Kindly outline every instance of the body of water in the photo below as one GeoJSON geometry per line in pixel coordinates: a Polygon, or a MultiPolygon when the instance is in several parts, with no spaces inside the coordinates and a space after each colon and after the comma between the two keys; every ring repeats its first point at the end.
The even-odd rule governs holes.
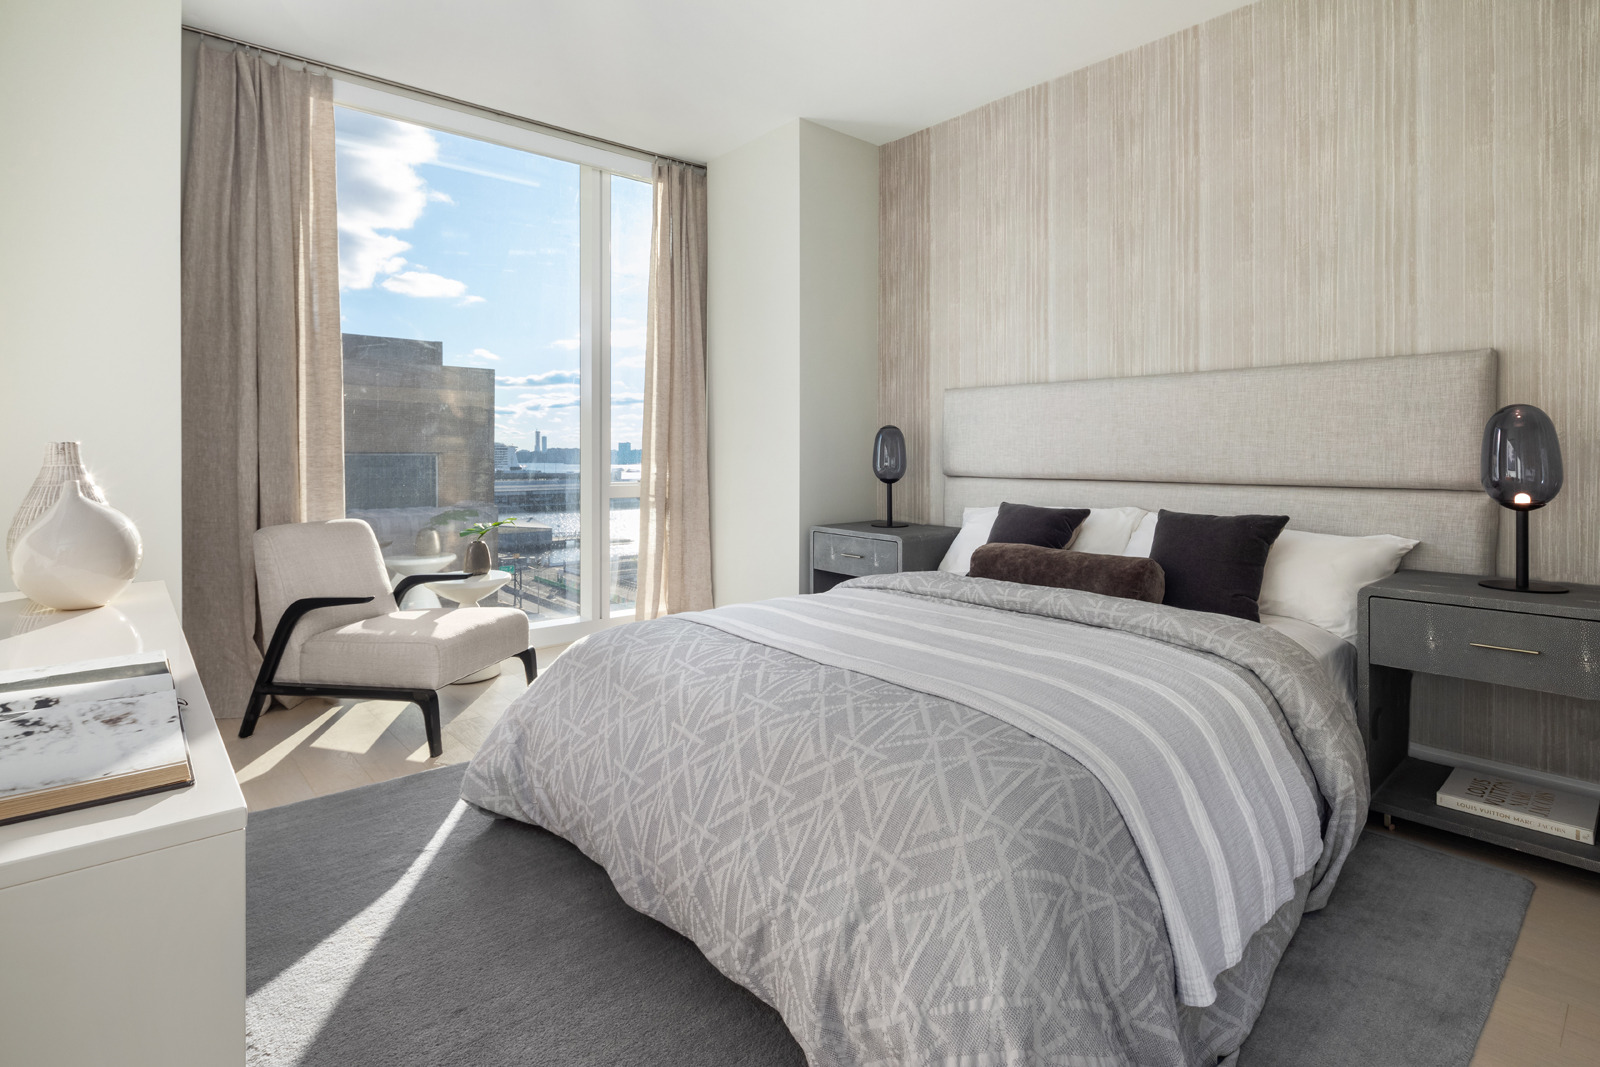
{"type": "Polygon", "coordinates": [[[529,471],[539,473],[580,473],[580,466],[576,464],[553,463],[525,463],[520,465],[522,471],[529,471]]]}
{"type": "MultiPolygon", "coordinates": [[[[521,471],[539,473],[581,473],[581,467],[577,464],[549,463],[521,463],[521,471]]],[[[625,465],[612,464],[612,480],[616,482],[637,482],[641,480],[641,468],[639,464],[625,465]]]]}
{"type": "MultiPolygon", "coordinates": [[[[518,519],[549,526],[554,540],[568,540],[568,546],[555,549],[550,556],[550,565],[563,565],[577,562],[580,548],[576,542],[582,532],[579,513],[575,511],[557,512],[540,512],[518,515],[518,519]]],[[[635,507],[613,509],[610,513],[610,529],[603,534],[611,544],[611,557],[616,558],[636,555],[638,550],[639,526],[639,509],[635,507]]]]}

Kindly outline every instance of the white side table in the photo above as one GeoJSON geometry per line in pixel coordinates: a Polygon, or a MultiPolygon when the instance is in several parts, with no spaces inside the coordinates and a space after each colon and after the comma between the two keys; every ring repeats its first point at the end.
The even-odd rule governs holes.
{"type": "Polygon", "coordinates": [[[106,608],[41,613],[18,593],[0,594],[0,668],[39,666],[145,651],[165,650],[174,674],[195,782],[192,786],[0,826],[0,1063],[23,1065],[113,1064],[138,1067],[185,1063],[242,1067],[245,1055],[245,802],[163,582],[134,583],[106,608]]]}
{"type": "MultiPolygon", "coordinates": [[[[403,577],[412,575],[442,572],[455,564],[456,557],[453,553],[427,556],[390,556],[383,559],[391,574],[391,586],[398,585],[403,577]]],[[[411,592],[408,596],[415,608],[432,608],[441,606],[439,600],[424,588],[411,592]]]]}
{"type": "Polygon", "coordinates": [[[474,606],[495,593],[513,577],[510,573],[502,571],[491,571],[485,574],[464,580],[444,581],[424,583],[426,587],[442,598],[452,601],[459,607],[474,606]]]}

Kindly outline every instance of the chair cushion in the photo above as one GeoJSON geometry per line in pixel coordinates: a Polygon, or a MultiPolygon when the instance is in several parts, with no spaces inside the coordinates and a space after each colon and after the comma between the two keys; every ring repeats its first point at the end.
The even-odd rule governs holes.
{"type": "Polygon", "coordinates": [[[304,642],[298,677],[284,681],[402,688],[438,689],[529,648],[529,631],[526,613],[514,608],[469,607],[453,609],[404,610],[357,621],[319,633],[304,642]]]}

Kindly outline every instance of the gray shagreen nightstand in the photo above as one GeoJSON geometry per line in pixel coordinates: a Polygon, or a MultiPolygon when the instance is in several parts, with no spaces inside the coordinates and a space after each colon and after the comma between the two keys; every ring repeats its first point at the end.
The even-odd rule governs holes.
{"type": "Polygon", "coordinates": [[[1452,768],[1408,756],[1410,676],[1415,672],[1600,700],[1600,587],[1574,585],[1562,596],[1519,593],[1480,587],[1476,576],[1404,570],[1362,589],[1359,602],[1358,717],[1369,757],[1373,794],[1371,810],[1599,872],[1600,846],[1583,844],[1437,806],[1434,795],[1452,768]]]}
{"type": "Polygon", "coordinates": [[[811,593],[820,593],[849,578],[867,575],[936,569],[960,529],[953,527],[914,524],[895,528],[874,527],[870,521],[814,526],[811,531],[812,567],[811,593]]]}

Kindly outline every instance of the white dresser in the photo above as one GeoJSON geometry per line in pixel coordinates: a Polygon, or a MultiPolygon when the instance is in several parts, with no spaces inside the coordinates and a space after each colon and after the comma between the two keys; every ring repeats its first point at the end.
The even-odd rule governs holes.
{"type": "Polygon", "coordinates": [[[19,594],[0,594],[0,670],[161,649],[167,653],[176,680],[195,781],[191,787],[0,826],[0,1062],[9,1067],[138,1067],[149,1065],[237,1066],[244,1061],[246,806],[163,582],[135,583],[108,607],[77,612],[42,612],[19,594]]]}

